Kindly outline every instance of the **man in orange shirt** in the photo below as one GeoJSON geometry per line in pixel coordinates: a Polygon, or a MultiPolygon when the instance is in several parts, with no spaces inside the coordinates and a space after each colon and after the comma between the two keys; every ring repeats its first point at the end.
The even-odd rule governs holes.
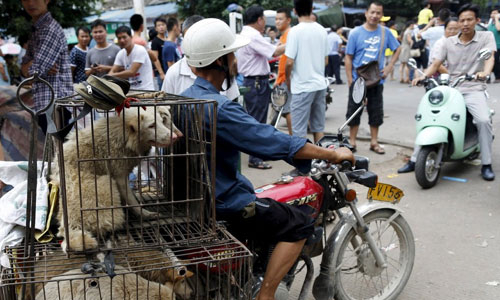
{"type": "MultiPolygon", "coordinates": [[[[286,89],[288,98],[287,102],[283,108],[283,114],[286,118],[288,130],[289,134],[292,135],[291,119],[290,108],[291,98],[290,87],[286,86],[286,76],[285,72],[286,56],[282,54],[279,61],[278,71],[278,75],[276,80],[275,85],[280,86],[286,89]]],[[[281,8],[277,10],[276,17],[276,28],[280,31],[281,35],[280,40],[280,45],[286,44],[287,36],[290,28],[291,18],[291,13],[290,9],[286,8],[281,8]]]]}

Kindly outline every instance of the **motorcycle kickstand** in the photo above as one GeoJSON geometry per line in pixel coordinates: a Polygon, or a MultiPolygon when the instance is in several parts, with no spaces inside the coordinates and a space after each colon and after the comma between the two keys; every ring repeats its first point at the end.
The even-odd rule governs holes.
{"type": "Polygon", "coordinates": [[[382,254],[381,249],[378,248],[373,238],[369,232],[369,228],[368,228],[354,203],[357,202],[357,199],[352,202],[348,203],[357,221],[358,227],[357,231],[361,238],[366,241],[375,258],[377,265],[382,268],[386,268],[387,264],[386,260],[382,254]]]}

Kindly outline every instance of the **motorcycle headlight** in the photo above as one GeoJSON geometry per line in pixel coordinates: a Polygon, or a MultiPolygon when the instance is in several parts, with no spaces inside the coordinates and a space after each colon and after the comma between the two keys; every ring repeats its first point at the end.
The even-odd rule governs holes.
{"type": "Polygon", "coordinates": [[[438,90],[435,90],[430,93],[428,98],[430,103],[433,105],[438,105],[442,103],[444,99],[444,96],[442,92],[438,90]]]}

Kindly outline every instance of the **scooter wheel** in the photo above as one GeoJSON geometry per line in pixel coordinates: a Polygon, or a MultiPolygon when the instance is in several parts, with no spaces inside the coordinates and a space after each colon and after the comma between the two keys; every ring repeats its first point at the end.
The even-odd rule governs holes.
{"type": "Polygon", "coordinates": [[[418,183],[422,188],[427,189],[433,187],[438,181],[441,168],[436,166],[436,161],[438,158],[437,150],[433,147],[427,146],[422,148],[417,157],[415,168],[415,173],[416,179],[418,183]]]}

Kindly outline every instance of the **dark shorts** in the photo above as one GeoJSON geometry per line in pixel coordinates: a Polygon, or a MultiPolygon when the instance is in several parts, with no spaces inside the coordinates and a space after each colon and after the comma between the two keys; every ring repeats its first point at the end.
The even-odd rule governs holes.
{"type": "Polygon", "coordinates": [[[248,239],[258,241],[264,241],[268,243],[287,242],[296,242],[307,238],[314,233],[314,221],[306,212],[295,206],[284,204],[268,198],[257,198],[254,205],[247,206],[244,211],[232,214],[225,215],[217,217],[228,222],[228,230],[240,240],[248,239]],[[255,214],[249,217],[253,213],[255,214]]]}
{"type": "MultiPolygon", "coordinates": [[[[383,109],[383,85],[379,85],[367,89],[366,97],[367,101],[367,109],[369,117],[368,125],[375,127],[379,127],[383,122],[383,118],[384,114],[383,109]]],[[[349,91],[348,105],[347,109],[346,118],[347,119],[360,107],[362,103],[356,105],[352,99],[352,84],[349,91]]],[[[349,126],[356,126],[360,124],[361,114],[358,114],[349,124],[349,126]]]]}

